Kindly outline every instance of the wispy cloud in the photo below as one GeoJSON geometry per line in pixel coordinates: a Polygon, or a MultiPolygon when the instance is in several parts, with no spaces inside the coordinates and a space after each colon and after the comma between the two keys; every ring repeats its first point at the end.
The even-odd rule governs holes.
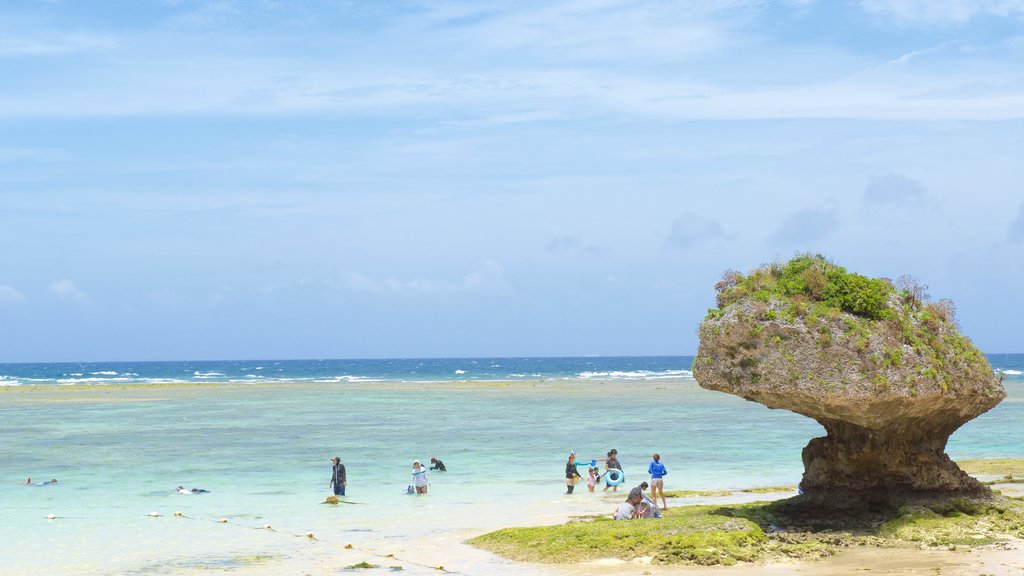
{"type": "Polygon", "coordinates": [[[73,281],[66,279],[62,279],[50,283],[47,288],[47,291],[50,295],[62,300],[78,304],[87,304],[91,302],[90,296],[85,292],[77,287],[73,281]]]}
{"type": "Polygon", "coordinates": [[[93,34],[51,34],[53,35],[27,36],[23,37],[9,36],[0,36],[0,56],[33,56],[67,54],[88,51],[110,49],[116,46],[116,41],[112,36],[93,34]]]}
{"type": "Polygon", "coordinates": [[[377,293],[432,293],[439,294],[482,291],[507,292],[511,289],[504,277],[504,268],[492,259],[482,262],[479,269],[467,273],[457,280],[442,280],[423,278],[402,279],[395,277],[372,277],[357,273],[350,273],[344,287],[353,291],[377,293]]]}
{"type": "Polygon", "coordinates": [[[708,2],[677,2],[643,3],[620,0],[564,0],[537,4],[529,3],[507,4],[497,9],[475,9],[473,14],[467,14],[463,3],[437,2],[426,3],[427,17],[440,24],[458,21],[463,25],[445,31],[458,39],[505,53],[533,54],[555,62],[587,60],[641,62],[649,64],[667,61],[680,62],[721,48],[731,42],[727,15],[733,18],[761,7],[759,2],[747,0],[720,0],[708,2]]]}
{"type": "MultiPolygon", "coordinates": [[[[371,38],[344,27],[352,5],[322,9],[328,20],[301,31],[309,37],[300,41],[267,23],[292,12],[274,3],[245,4],[219,0],[182,6],[177,16],[221,31],[212,42],[208,30],[156,28],[151,34],[127,34],[115,45],[108,35],[50,32],[51,40],[7,40],[6,51],[24,53],[107,47],[118,57],[88,60],[71,72],[55,66],[40,70],[31,83],[15,83],[0,92],[0,117],[146,116],[168,114],[250,116],[337,114],[411,114],[419,123],[444,128],[481,130],[584,118],[732,119],[777,118],[999,119],[1024,117],[1024,89],[1004,82],[1024,46],[1004,45],[983,68],[966,57],[937,69],[906,72],[907,64],[927,54],[944,52],[944,44],[909,52],[892,61],[898,69],[858,53],[853,46],[835,56],[852,64],[822,75],[813,59],[793,61],[793,72],[771,81],[748,81],[741,67],[794,54],[780,39],[767,38],[757,19],[768,12],[760,0],[642,3],[617,0],[563,0],[551,3],[425,2],[404,13],[379,15],[371,38]],[[266,41],[254,46],[232,19],[236,16],[254,18],[243,22],[266,34],[266,41]],[[961,98],[955,90],[975,83],[1000,85],[1001,91],[961,98]]],[[[865,2],[869,11],[903,10],[898,2],[865,2]]],[[[986,13],[1001,13],[992,1],[986,13]]],[[[820,9],[806,4],[796,11],[820,9]]]]}
{"type": "Polygon", "coordinates": [[[907,64],[913,60],[920,57],[939,52],[946,48],[950,44],[947,42],[943,42],[933,46],[908,52],[895,59],[888,62],[891,65],[903,65],[907,64]]]}
{"type": "Polygon", "coordinates": [[[8,285],[0,285],[0,306],[9,307],[15,307],[20,306],[25,303],[25,298],[15,287],[8,285]]]}
{"type": "Polygon", "coordinates": [[[1017,17],[1024,15],[1024,1],[1020,0],[861,0],[860,5],[866,12],[894,19],[901,24],[919,26],[939,26],[960,25],[980,16],[1017,17]]]}

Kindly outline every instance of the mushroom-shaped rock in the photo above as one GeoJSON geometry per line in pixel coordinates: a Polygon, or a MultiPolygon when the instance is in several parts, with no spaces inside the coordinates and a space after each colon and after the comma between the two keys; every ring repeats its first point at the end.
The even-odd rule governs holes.
{"type": "Polygon", "coordinates": [[[950,301],[929,302],[922,286],[906,276],[895,283],[851,273],[817,255],[801,255],[786,263],[763,266],[745,276],[730,270],[716,286],[719,309],[711,309],[699,329],[700,343],[692,372],[701,387],[733,394],[774,409],[781,408],[813,418],[825,428],[827,436],[811,440],[803,451],[804,474],[800,485],[803,503],[839,508],[857,508],[910,500],[952,496],[991,497],[989,489],[959,469],[944,452],[948,438],[960,426],[997,405],[1006,393],[984,356],[958,331],[950,301]]]}

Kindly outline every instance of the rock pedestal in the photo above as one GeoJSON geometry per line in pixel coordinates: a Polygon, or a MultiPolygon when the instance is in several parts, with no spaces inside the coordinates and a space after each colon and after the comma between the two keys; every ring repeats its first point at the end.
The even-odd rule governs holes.
{"type": "Polygon", "coordinates": [[[949,436],[962,425],[998,404],[1006,396],[1001,384],[982,355],[957,331],[954,322],[941,322],[918,311],[906,309],[894,297],[892,319],[867,320],[837,310],[819,314],[794,314],[792,303],[781,299],[739,300],[710,315],[701,325],[699,350],[694,363],[694,377],[702,387],[732,394],[775,408],[787,409],[817,420],[828,434],[810,441],[803,451],[804,472],[799,501],[814,506],[849,509],[956,496],[983,498],[992,496],[990,490],[958,468],[944,452],[949,436]]]}

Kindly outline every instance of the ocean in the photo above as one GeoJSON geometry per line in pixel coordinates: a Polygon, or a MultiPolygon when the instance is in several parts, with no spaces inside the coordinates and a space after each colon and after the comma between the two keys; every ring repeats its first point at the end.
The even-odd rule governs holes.
{"type": "MultiPolygon", "coordinates": [[[[433,573],[436,563],[460,573],[550,574],[557,569],[516,565],[460,544],[466,538],[501,526],[555,522],[575,514],[611,512],[620,496],[578,488],[573,496],[564,496],[564,462],[571,449],[585,461],[617,448],[630,486],[643,479],[652,452],[659,452],[669,471],[666,489],[718,489],[797,484],[802,471],[800,450],[823,430],[811,419],[699,388],[689,373],[692,357],[673,357],[525,358],[0,364],[0,574],[55,574],[333,573],[339,562],[402,565],[405,573],[433,573]],[[433,475],[430,495],[404,496],[414,458],[426,463],[433,455],[442,459],[450,471],[433,475]],[[330,459],[337,454],[348,467],[348,505],[320,505],[329,492],[330,459]],[[206,488],[209,494],[179,495],[175,486],[206,488]],[[28,476],[35,482],[58,478],[57,485],[26,485],[28,476]]],[[[946,451],[954,458],[1024,457],[1024,354],[988,355],[994,368],[1006,373],[1007,400],[953,434],[946,451]]]]}

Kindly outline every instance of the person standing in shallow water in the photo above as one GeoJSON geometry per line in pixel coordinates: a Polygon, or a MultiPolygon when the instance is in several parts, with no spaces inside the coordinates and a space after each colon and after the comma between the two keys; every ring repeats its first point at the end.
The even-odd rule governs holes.
{"type": "Polygon", "coordinates": [[[565,470],[566,484],[567,488],[565,494],[572,494],[577,479],[581,478],[581,477],[577,470],[575,460],[576,458],[575,453],[571,453],[568,459],[565,470]]]}
{"type": "Polygon", "coordinates": [[[345,467],[340,461],[340,457],[336,456],[331,460],[333,464],[332,473],[332,477],[329,486],[333,487],[333,491],[336,496],[344,496],[346,491],[347,484],[346,471],[345,467]]]}
{"type": "Polygon", "coordinates": [[[663,487],[663,477],[668,474],[666,468],[660,461],[660,454],[656,453],[652,456],[652,461],[649,465],[648,473],[650,474],[651,478],[650,492],[652,501],[657,502],[657,493],[660,492],[663,505],[661,509],[667,509],[667,501],[666,503],[663,487]]]}
{"type": "Polygon", "coordinates": [[[430,483],[426,468],[417,460],[413,462],[412,478],[412,482],[415,487],[415,494],[427,494],[430,483]]]}
{"type": "MultiPolygon", "coordinates": [[[[617,457],[617,450],[614,448],[608,452],[605,461],[605,476],[610,471],[614,469],[621,471],[624,480],[624,471],[623,473],[617,457]]],[[[611,487],[613,492],[617,491],[617,485],[613,486],[608,484],[606,479],[606,484],[604,490],[607,491],[611,487]]]]}

